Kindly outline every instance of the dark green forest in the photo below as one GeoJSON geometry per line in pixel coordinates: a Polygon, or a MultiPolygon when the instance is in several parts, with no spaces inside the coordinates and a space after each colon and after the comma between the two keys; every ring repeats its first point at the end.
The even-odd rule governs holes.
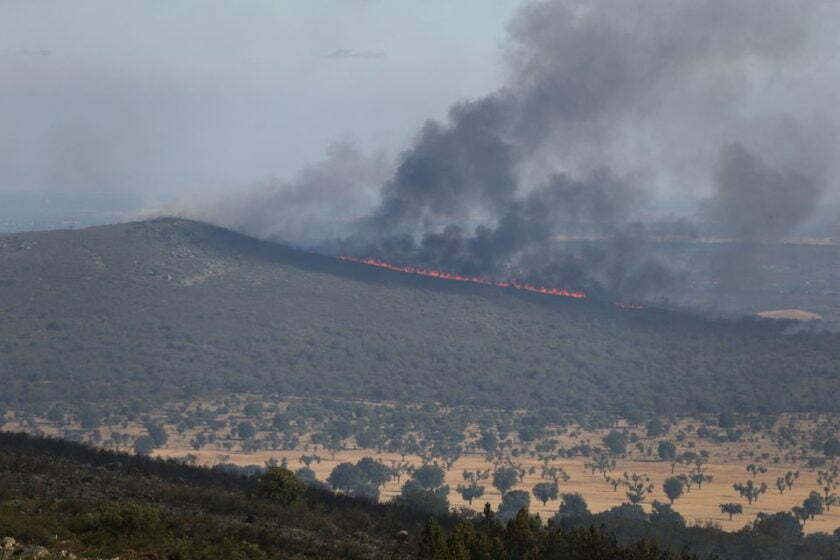
{"type": "Polygon", "coordinates": [[[498,408],[551,408],[567,411],[674,413],[820,411],[840,410],[840,334],[790,331],[788,323],[749,319],[727,322],[659,308],[623,311],[605,299],[575,300],[413,276],[294,250],[200,223],[173,218],[85,229],[0,236],[0,403],[7,407],[52,401],[99,402],[133,399],[152,404],[232,391],[282,395],[439,403],[498,408]]]}

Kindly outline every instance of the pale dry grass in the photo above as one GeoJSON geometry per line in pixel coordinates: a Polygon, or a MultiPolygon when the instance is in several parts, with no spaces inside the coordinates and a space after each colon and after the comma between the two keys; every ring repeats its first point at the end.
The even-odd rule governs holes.
{"type": "MultiPolygon", "coordinates": [[[[714,477],[714,481],[704,484],[702,490],[695,488],[675,502],[674,507],[691,524],[715,523],[725,530],[738,530],[753,519],[758,512],[788,511],[792,507],[800,504],[816,486],[816,472],[800,469],[801,475],[791,491],[780,495],[773,485],[776,477],[781,476],[788,470],[796,470],[794,466],[770,466],[767,473],[756,478],[757,482],[766,481],[770,489],[751,506],[732,489],[732,483],[746,481],[749,477],[744,464],[728,463],[709,463],[707,473],[714,477]],[[718,504],[727,502],[743,503],[744,513],[730,521],[727,515],[721,513],[718,504]]],[[[599,512],[621,504],[626,498],[621,488],[614,492],[600,473],[591,474],[584,466],[585,458],[554,460],[550,465],[563,467],[572,479],[561,485],[560,492],[578,492],[583,495],[593,512],[599,512]]],[[[648,512],[653,499],[668,502],[660,486],[671,473],[670,464],[662,462],[636,461],[619,461],[614,475],[627,471],[649,474],[655,484],[655,490],[643,505],[648,512]]],[[[356,450],[337,451],[334,459],[327,453],[320,453],[323,461],[310,465],[319,480],[325,480],[336,465],[342,462],[355,462],[366,456],[377,458],[388,464],[392,461],[401,461],[400,455],[392,453],[378,453],[374,450],[356,450]]],[[[449,499],[452,506],[469,506],[455,491],[456,486],[463,483],[462,470],[484,470],[493,467],[482,455],[468,455],[459,459],[445,477],[451,489],[449,499]]],[[[238,465],[262,464],[271,459],[281,460],[286,457],[289,468],[296,469],[304,465],[298,462],[302,451],[267,451],[255,453],[229,453],[229,462],[238,465]]],[[[840,508],[834,507],[832,511],[817,517],[805,525],[805,532],[832,532],[840,526],[840,508]]],[[[217,463],[222,452],[217,451],[168,448],[155,453],[162,457],[175,457],[191,453],[197,456],[199,463],[209,465],[217,463]]],[[[523,457],[519,460],[526,468],[533,465],[538,469],[534,475],[528,475],[516,488],[530,491],[534,484],[543,481],[539,476],[541,464],[535,460],[523,457]]],[[[500,502],[500,493],[485,480],[485,496],[473,502],[472,509],[481,510],[487,501],[495,508],[500,502]]],[[[560,503],[549,501],[545,507],[532,496],[531,510],[545,518],[552,517],[560,503]]],[[[380,499],[387,500],[399,493],[399,486],[393,481],[386,485],[380,499]]],[[[416,465],[421,465],[421,458],[409,455],[406,460],[416,465]]],[[[674,474],[688,471],[685,467],[678,465],[674,474]]]]}
{"type": "MultiPolygon", "coordinates": [[[[753,520],[758,512],[788,511],[794,506],[800,505],[810,492],[817,489],[817,472],[784,460],[784,453],[764,434],[746,434],[742,441],[717,443],[699,439],[688,428],[689,424],[700,425],[698,420],[684,419],[672,428],[669,436],[642,440],[645,445],[655,448],[659,439],[670,439],[676,443],[680,452],[705,450],[709,455],[706,473],[715,477],[700,490],[695,487],[675,502],[674,507],[691,524],[715,523],[725,530],[737,530],[753,520]],[[757,483],[766,482],[769,489],[751,506],[733,490],[732,484],[750,479],[744,467],[751,462],[766,464],[768,472],[755,478],[757,483]],[[780,495],[774,485],[775,479],[790,470],[802,473],[791,491],[780,495]],[[720,513],[718,505],[727,502],[742,503],[745,512],[730,521],[728,515],[720,513]],[[758,459],[762,452],[782,459],[779,463],[758,459]],[[672,439],[680,429],[690,433],[681,443],[672,439]]],[[[170,426],[167,448],[156,450],[155,455],[162,457],[196,456],[198,464],[211,465],[226,461],[241,466],[256,464],[262,466],[271,459],[281,461],[285,458],[292,469],[303,467],[298,458],[304,454],[321,456],[321,462],[310,465],[319,480],[325,480],[336,465],[346,461],[355,462],[366,456],[374,457],[389,465],[403,460],[397,453],[380,453],[372,449],[349,449],[338,451],[333,459],[331,452],[314,446],[304,436],[298,449],[286,451],[242,452],[238,441],[227,439],[232,449],[206,447],[196,451],[188,443],[200,429],[179,434],[170,426]]],[[[603,511],[627,501],[623,488],[613,490],[600,473],[591,474],[583,465],[590,459],[577,458],[552,460],[549,465],[563,467],[572,479],[561,485],[560,492],[577,492],[583,495],[592,512],[603,511]]],[[[652,500],[668,502],[661,488],[663,480],[672,475],[669,463],[652,460],[629,444],[629,458],[619,461],[612,476],[618,476],[625,471],[648,474],[655,484],[655,490],[642,505],[649,511],[652,500]]],[[[451,488],[449,499],[453,507],[469,506],[454,489],[463,482],[462,471],[494,469],[484,455],[468,454],[461,457],[446,474],[446,482],[451,488]]],[[[573,425],[566,433],[555,437],[561,446],[570,447],[584,441],[597,446],[607,430],[583,431],[573,425]],[[569,432],[580,432],[574,438],[569,432]]],[[[805,532],[832,532],[840,526],[840,506],[805,524],[805,532]]],[[[529,492],[540,481],[541,462],[523,455],[512,460],[527,470],[534,465],[536,473],[528,476],[516,487],[529,492]]],[[[495,508],[500,503],[500,496],[489,480],[484,480],[485,495],[472,504],[473,509],[480,510],[487,501],[495,508]]],[[[560,503],[550,500],[545,507],[532,496],[531,509],[545,519],[555,513],[560,503]]],[[[38,420],[38,430],[48,435],[61,436],[63,431],[49,422],[38,420]]],[[[114,430],[136,436],[145,434],[145,429],[137,422],[114,430]]],[[[392,480],[382,490],[380,499],[387,500],[399,493],[399,485],[392,480]]],[[[247,419],[243,414],[231,413],[217,418],[237,421],[247,419]]],[[[30,431],[12,419],[4,429],[30,431]]],[[[408,456],[404,459],[417,467],[423,463],[419,456],[408,456]]],[[[674,474],[685,473],[691,467],[677,464],[674,474]]],[[[100,428],[103,440],[110,438],[110,428],[100,428]]],[[[212,407],[213,403],[209,401],[201,404],[212,407]]],[[[809,422],[802,420],[801,425],[808,426],[809,422]]]]}

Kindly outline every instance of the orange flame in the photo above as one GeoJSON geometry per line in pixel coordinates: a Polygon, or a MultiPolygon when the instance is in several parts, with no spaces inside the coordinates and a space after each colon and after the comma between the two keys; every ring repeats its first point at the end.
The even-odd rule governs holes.
{"type": "Polygon", "coordinates": [[[507,282],[501,281],[496,282],[483,277],[475,276],[467,276],[431,269],[406,266],[401,266],[371,258],[359,258],[340,255],[340,259],[394,271],[413,274],[446,280],[488,285],[503,288],[510,288],[552,296],[582,299],[587,297],[584,292],[566,290],[562,289],[541,287],[514,281],[507,282]]]}

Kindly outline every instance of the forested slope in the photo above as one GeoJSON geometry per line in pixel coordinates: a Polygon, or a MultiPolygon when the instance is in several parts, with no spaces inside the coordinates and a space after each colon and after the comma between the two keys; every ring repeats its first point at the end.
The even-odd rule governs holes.
{"type": "Polygon", "coordinates": [[[709,411],[727,407],[741,411],[840,410],[840,336],[833,334],[785,334],[783,324],[767,321],[718,322],[660,309],[621,310],[609,301],[576,300],[414,276],[292,250],[201,223],[173,218],[69,231],[0,235],[0,398],[8,406],[20,401],[125,399],[164,400],[223,390],[387,400],[434,401],[497,407],[556,407],[571,410],[709,411]]]}

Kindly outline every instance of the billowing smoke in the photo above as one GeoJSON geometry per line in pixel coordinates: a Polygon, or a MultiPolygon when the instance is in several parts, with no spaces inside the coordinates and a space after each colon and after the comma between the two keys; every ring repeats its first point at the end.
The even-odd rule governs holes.
{"type": "Polygon", "coordinates": [[[770,241],[778,239],[809,217],[818,203],[824,185],[818,176],[793,169],[773,168],[758,155],[749,151],[742,144],[733,144],[723,147],[716,182],[717,191],[709,206],[711,216],[725,228],[725,233],[739,240],[750,241],[770,241]]]}
{"type": "Polygon", "coordinates": [[[200,210],[190,209],[185,211],[207,221],[224,224],[249,234],[277,240],[308,248],[320,248],[349,232],[354,223],[370,213],[378,204],[378,188],[386,179],[390,169],[383,155],[366,156],[351,144],[345,142],[330,146],[325,159],[317,164],[303,168],[293,180],[267,179],[252,188],[247,195],[229,195],[200,210]]]}
{"type": "Polygon", "coordinates": [[[348,170],[346,155],[306,171],[286,189],[265,188],[226,207],[226,221],[253,233],[272,236],[333,252],[341,251],[475,274],[531,280],[571,288],[600,286],[609,291],[637,295],[666,292],[674,279],[667,265],[650,256],[649,245],[664,236],[693,234],[685,220],[674,219],[660,201],[672,198],[707,199],[693,218],[714,223],[718,234],[749,242],[780,239],[808,220],[831,181],[835,146],[829,98],[816,93],[804,101],[792,86],[814,80],[803,72],[825,48],[820,26],[832,4],[816,1],[806,10],[788,0],[635,0],[547,0],[526,3],[510,22],[505,58],[509,68],[507,82],[486,97],[455,103],[446,122],[427,121],[379,188],[379,165],[371,172],[355,152],[348,170]]]}
{"type": "Polygon", "coordinates": [[[779,241],[812,215],[825,190],[825,181],[820,166],[788,167],[783,163],[772,166],[759,155],[750,151],[739,143],[722,147],[716,178],[714,197],[708,201],[707,212],[709,217],[722,233],[734,241],[722,249],[715,260],[720,287],[725,292],[744,289],[754,285],[760,270],[754,265],[765,248],[763,244],[779,241]]]}

